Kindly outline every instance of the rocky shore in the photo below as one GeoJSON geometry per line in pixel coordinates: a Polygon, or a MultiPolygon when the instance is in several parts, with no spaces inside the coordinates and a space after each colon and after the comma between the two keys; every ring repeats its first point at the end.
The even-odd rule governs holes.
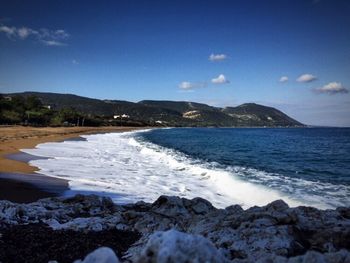
{"type": "Polygon", "coordinates": [[[71,198],[47,198],[28,204],[19,204],[4,200],[0,201],[0,262],[89,262],[253,262],[350,262],[350,208],[341,207],[334,210],[320,210],[310,207],[290,208],[280,199],[263,207],[254,207],[244,210],[238,205],[229,206],[225,209],[217,209],[204,199],[196,198],[191,200],[177,197],[161,196],[153,204],[141,202],[127,205],[116,205],[107,197],[77,195],[71,198]]]}

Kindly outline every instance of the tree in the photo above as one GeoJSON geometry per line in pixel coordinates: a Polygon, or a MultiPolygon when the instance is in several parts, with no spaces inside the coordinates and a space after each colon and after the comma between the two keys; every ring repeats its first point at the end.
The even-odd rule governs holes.
{"type": "Polygon", "coordinates": [[[37,97],[33,95],[29,96],[28,96],[26,100],[26,105],[25,105],[27,110],[37,110],[42,108],[43,106],[43,105],[40,99],[37,97]]]}

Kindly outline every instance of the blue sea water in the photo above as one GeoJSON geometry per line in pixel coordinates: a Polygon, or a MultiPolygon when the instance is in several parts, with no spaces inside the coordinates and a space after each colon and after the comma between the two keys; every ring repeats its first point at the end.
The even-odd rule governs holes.
{"type": "Polygon", "coordinates": [[[173,129],[158,129],[139,134],[139,139],[183,153],[188,157],[199,162],[206,163],[213,167],[230,170],[244,180],[263,185],[296,196],[310,194],[317,200],[317,196],[328,199],[331,204],[336,198],[340,205],[350,205],[350,128],[242,128],[175,128],[173,129]]]}

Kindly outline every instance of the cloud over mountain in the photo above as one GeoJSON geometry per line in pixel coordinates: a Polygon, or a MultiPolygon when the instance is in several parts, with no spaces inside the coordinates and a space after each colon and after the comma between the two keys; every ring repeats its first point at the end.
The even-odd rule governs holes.
{"type": "Polygon", "coordinates": [[[194,82],[185,81],[181,82],[178,86],[180,89],[185,90],[192,90],[197,88],[201,88],[206,86],[206,83],[204,82],[194,82]]]}
{"type": "Polygon", "coordinates": [[[318,93],[336,94],[339,93],[347,93],[350,91],[344,87],[340,82],[331,82],[321,87],[314,90],[318,93]]]}
{"type": "Polygon", "coordinates": [[[297,79],[298,82],[307,83],[307,82],[311,82],[317,80],[317,77],[311,74],[304,74],[300,76],[297,79]]]}
{"type": "Polygon", "coordinates": [[[212,83],[217,84],[222,84],[229,83],[229,79],[228,81],[225,76],[222,74],[220,74],[217,78],[213,78],[211,81],[212,83]]]}
{"type": "Polygon", "coordinates": [[[209,60],[212,61],[222,61],[226,59],[227,59],[227,55],[223,54],[212,54],[209,56],[209,60]]]}
{"type": "Polygon", "coordinates": [[[190,82],[184,81],[180,83],[179,86],[180,89],[191,89],[193,88],[193,84],[190,82]]]}
{"type": "Polygon", "coordinates": [[[47,46],[63,46],[68,45],[64,42],[71,36],[63,29],[55,30],[51,30],[44,28],[37,30],[27,27],[16,27],[12,26],[0,25],[0,33],[4,33],[9,39],[14,40],[23,40],[31,38],[47,46]]]}
{"type": "Polygon", "coordinates": [[[286,76],[282,76],[279,80],[279,82],[286,82],[290,79],[286,76]]]}

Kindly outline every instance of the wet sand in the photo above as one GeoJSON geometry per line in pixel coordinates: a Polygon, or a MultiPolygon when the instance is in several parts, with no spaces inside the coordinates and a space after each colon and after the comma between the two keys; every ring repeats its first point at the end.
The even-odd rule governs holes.
{"type": "Polygon", "coordinates": [[[35,173],[38,169],[28,164],[28,161],[37,157],[26,154],[20,152],[20,149],[29,148],[33,148],[40,143],[59,141],[76,138],[80,135],[113,132],[122,132],[134,130],[142,128],[128,127],[64,127],[52,128],[50,127],[40,128],[17,126],[0,127],[0,200],[3,199],[21,203],[26,203],[35,201],[41,198],[66,195],[64,194],[69,191],[68,185],[68,181],[61,179],[49,177],[35,173]]]}

